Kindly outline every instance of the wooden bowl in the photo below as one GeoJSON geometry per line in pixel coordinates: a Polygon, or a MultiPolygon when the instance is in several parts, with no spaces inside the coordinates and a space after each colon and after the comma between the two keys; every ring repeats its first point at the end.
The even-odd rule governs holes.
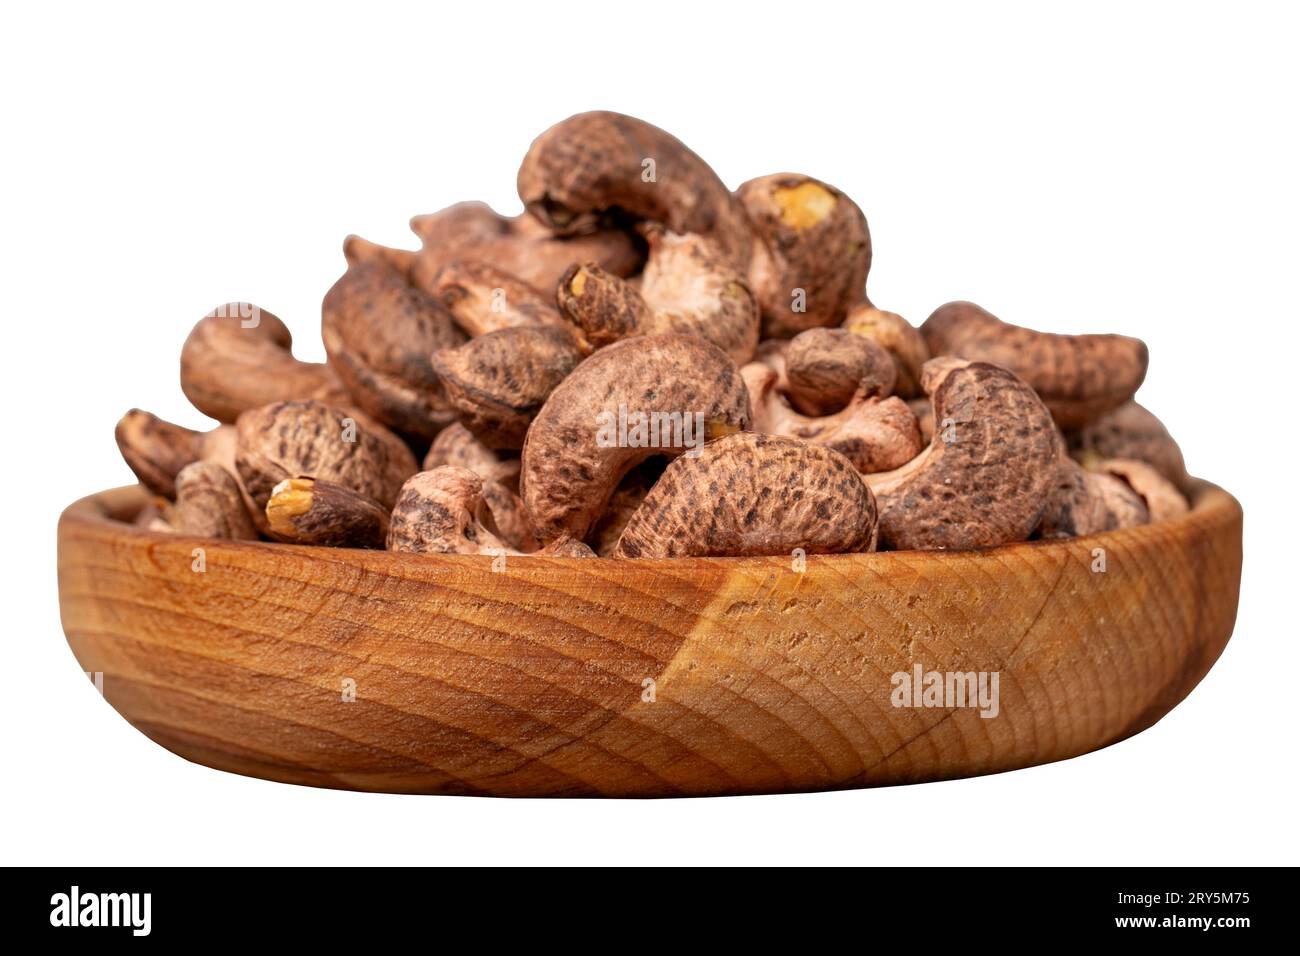
{"type": "Polygon", "coordinates": [[[58,525],[59,587],[64,630],[83,671],[102,672],[104,696],[130,723],[164,747],[202,765],[277,781],[370,791],[515,796],[676,796],[786,792],[910,783],[1004,771],[1080,755],[1151,726],[1191,691],[1216,660],[1232,632],[1240,585],[1242,512],[1236,500],[1216,486],[1198,483],[1192,512],[1178,520],[1094,537],[958,553],[911,552],[808,557],[801,572],[790,557],[631,561],[511,557],[499,571],[487,557],[409,555],[188,538],[148,532],[125,523],[145,501],[136,487],[103,492],[69,506],[58,525]],[[894,706],[918,665],[922,672],[951,672],[997,674],[997,716],[949,697],[913,700],[939,706],[894,706]]]}

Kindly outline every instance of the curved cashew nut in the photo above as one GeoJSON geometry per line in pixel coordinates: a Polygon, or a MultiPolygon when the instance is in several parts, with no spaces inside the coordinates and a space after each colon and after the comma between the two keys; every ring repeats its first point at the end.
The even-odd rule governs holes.
{"type": "Polygon", "coordinates": [[[209,432],[199,432],[168,422],[140,409],[130,409],[115,427],[115,439],[126,463],[142,484],[153,493],[169,499],[176,498],[176,479],[183,467],[201,459],[226,463],[233,473],[235,428],[224,424],[209,432]]]}
{"type": "Polygon", "coordinates": [[[397,271],[380,263],[359,263],[349,268],[327,293],[322,304],[322,335],[329,362],[360,409],[384,424],[410,436],[432,437],[454,418],[440,396],[439,384],[427,357],[436,349],[459,345],[465,338],[439,303],[406,282],[397,271]]]}
{"type": "Polygon", "coordinates": [[[1037,391],[1062,429],[1079,428],[1131,399],[1145,377],[1148,361],[1147,346],[1138,339],[1117,335],[1063,335],[1040,332],[1006,323],[970,302],[952,302],[938,308],[920,328],[931,353],[990,363],[1007,368],[1037,391]]]}
{"type": "Polygon", "coordinates": [[[755,432],[792,438],[830,448],[845,455],[861,473],[883,472],[900,467],[920,453],[923,446],[917,419],[905,402],[895,397],[881,399],[858,390],[847,406],[837,413],[820,417],[807,417],[793,410],[777,390],[781,375],[768,364],[755,361],[740,370],[749,391],[755,432]]]}
{"type": "Polygon", "coordinates": [[[385,508],[391,508],[402,483],[418,469],[414,458],[406,443],[377,423],[315,401],[277,403],[243,413],[236,424],[238,439],[235,462],[237,474],[263,521],[268,503],[276,487],[285,479],[307,476],[339,484],[374,499],[385,508]]]}
{"type": "Polygon", "coordinates": [[[892,393],[897,375],[895,364],[887,350],[874,341],[841,329],[813,328],[798,334],[791,340],[783,355],[786,376],[785,391],[793,407],[808,416],[824,416],[844,408],[859,391],[871,397],[886,398],[892,393]]]}
{"type": "Polygon", "coordinates": [[[553,296],[548,296],[510,274],[483,262],[472,260],[455,260],[443,266],[434,280],[436,296],[463,331],[473,338],[503,328],[545,324],[562,325],[566,322],[556,307],[553,296]]]}
{"type": "Polygon", "coordinates": [[[342,384],[327,365],[299,361],[291,355],[292,335],[279,317],[247,303],[228,303],[213,310],[196,324],[183,345],[181,356],[181,387],[195,408],[223,423],[233,423],[241,412],[279,400],[307,399],[336,400],[345,394],[342,384]]]}
{"type": "Polygon", "coordinates": [[[1122,481],[1111,475],[1086,471],[1072,459],[1062,456],[1048,508],[1041,521],[1037,534],[1043,538],[1064,538],[1087,535],[1145,524],[1149,519],[1148,510],[1141,499],[1122,481]]]}
{"type": "MultiPolygon", "coordinates": [[[[416,474],[403,485],[393,511],[387,541],[387,550],[412,553],[438,553],[520,555],[524,553],[510,547],[490,530],[484,522],[486,508],[482,495],[483,480],[472,471],[454,466],[444,466],[416,474]]],[[[594,553],[579,541],[563,536],[538,553],[555,556],[592,557],[594,553]]]]}
{"type": "Polygon", "coordinates": [[[522,450],[521,494],[541,540],[552,540],[563,534],[582,540],[603,511],[618,483],[629,470],[655,454],[670,457],[698,448],[706,439],[746,429],[750,421],[749,402],[744,383],[732,361],[719,348],[692,335],[641,336],[618,342],[593,354],[556,387],[532,423],[522,450]]]}
{"type": "Polygon", "coordinates": [[[745,433],[728,436],[706,446],[698,458],[680,457],[671,462],[629,521],[615,547],[614,556],[635,558],[768,555],[789,554],[798,548],[809,554],[866,551],[873,547],[877,513],[873,495],[847,459],[831,449],[781,437],[745,433]]]}
{"type": "Polygon", "coordinates": [[[1180,447],[1157,417],[1138,403],[1131,401],[1102,416],[1079,431],[1066,434],[1071,453],[1079,460],[1117,458],[1143,461],[1150,464],[1182,491],[1187,492],[1191,484],[1180,447]]]}
{"type": "Polygon", "coordinates": [[[866,218],[856,204],[836,188],[801,174],[779,173],[744,182],[736,193],[757,235],[748,275],[762,310],[764,337],[787,337],[806,329],[840,324],[851,307],[865,298],[865,285],[873,254],[866,218]]]}
{"type": "Polygon", "coordinates": [[[577,366],[582,356],[574,334],[566,326],[519,326],[500,329],[473,339],[459,347],[434,351],[431,364],[441,384],[446,401],[462,422],[480,441],[492,448],[520,449],[530,424],[554,388],[577,366]]]}
{"type": "Polygon", "coordinates": [[[942,358],[926,363],[922,384],[931,397],[937,429],[929,448],[905,465],[891,472],[865,476],[880,504],[880,546],[898,550],[925,549],[971,549],[1027,539],[1040,522],[1056,482],[1061,443],[1049,413],[1037,394],[1008,370],[990,364],[942,358]]]}
{"type": "Polygon", "coordinates": [[[875,342],[885,348],[894,361],[897,372],[894,393],[905,399],[919,398],[923,393],[920,384],[922,367],[931,356],[920,331],[896,313],[881,310],[870,304],[863,304],[851,310],[841,327],[847,331],[875,342]]]}
{"type": "Polygon", "coordinates": [[[518,193],[529,213],[555,233],[572,236],[595,228],[607,213],[616,212],[643,221],[662,224],[675,233],[697,233],[714,239],[728,259],[742,268],[748,264],[753,236],[741,204],[701,158],[666,132],[640,120],[617,113],[600,111],[577,114],[543,132],[532,144],[518,172],[518,193]]]}
{"type": "Polygon", "coordinates": [[[389,526],[389,512],[371,498],[348,487],[334,482],[306,477],[287,478],[275,486],[265,508],[267,523],[273,537],[286,542],[333,547],[384,548],[389,526]]]}
{"type": "Polygon", "coordinates": [[[558,237],[527,213],[515,218],[503,217],[482,202],[463,202],[433,214],[412,218],[411,226],[423,243],[420,253],[414,253],[409,272],[413,284],[435,295],[438,272],[447,261],[467,258],[485,262],[548,294],[555,287],[565,269],[575,261],[596,261],[607,271],[620,276],[633,275],[641,266],[645,255],[633,236],[621,229],[600,229],[580,236],[558,237]]]}
{"type": "Polygon", "coordinates": [[[365,264],[374,264],[386,266],[397,272],[408,282],[412,281],[412,273],[420,253],[414,251],[389,247],[374,243],[355,235],[349,235],[344,239],[343,250],[348,267],[365,264]]]}
{"type": "Polygon", "coordinates": [[[632,336],[677,333],[695,335],[721,348],[738,364],[748,361],[757,346],[759,326],[757,305],[741,273],[727,261],[716,244],[699,235],[677,235],[654,227],[645,232],[651,250],[639,289],[590,263],[573,264],[565,273],[557,287],[556,300],[561,311],[581,330],[583,338],[595,348],[632,336]]]}

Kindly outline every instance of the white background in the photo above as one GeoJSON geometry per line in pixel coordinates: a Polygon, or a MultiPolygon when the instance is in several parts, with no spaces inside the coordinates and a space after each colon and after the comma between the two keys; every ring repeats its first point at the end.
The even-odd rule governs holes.
{"type": "Polygon", "coordinates": [[[61,864],[480,862],[733,863],[1296,863],[1295,444],[1297,362],[1297,21],[1284,5],[1086,4],[1075,15],[1039,5],[765,4],[656,3],[623,5],[311,4],[277,12],[266,4],[6,6],[0,31],[2,102],[5,480],[3,743],[5,763],[0,851],[6,862],[61,864]],[[919,323],[940,302],[969,297],[1011,321],[1055,331],[1127,331],[1150,344],[1151,370],[1140,396],[1181,441],[1191,470],[1232,490],[1246,507],[1246,567],[1236,634],[1216,667],[1186,701],[1154,728],[1112,748],[1067,762],[989,778],[893,789],[800,796],[645,802],[514,801],[362,795],[284,786],[212,771],[169,755],[119,719],[80,672],[58,625],[54,545],[57,513],[76,497],[132,480],[111,439],[115,419],[135,404],[196,428],[206,424],[177,388],[177,352],[190,326],[216,303],[246,298],[278,313],[298,335],[300,357],[319,359],[319,300],[341,269],[345,234],[413,246],[406,219],[470,197],[516,212],[515,169],[533,136],[557,120],[589,108],[616,108],[668,128],[710,161],[729,184],[781,169],[804,171],[844,188],[867,212],[875,245],[871,297],[919,323]]]}

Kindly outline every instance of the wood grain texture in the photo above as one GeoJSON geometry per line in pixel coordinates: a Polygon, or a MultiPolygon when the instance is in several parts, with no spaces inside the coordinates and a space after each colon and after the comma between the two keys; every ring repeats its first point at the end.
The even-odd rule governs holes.
{"type": "Polygon", "coordinates": [[[102,493],[69,506],[59,524],[59,586],[64,630],[83,671],[102,671],[105,697],[136,728],[187,759],[229,771],[290,783],[378,791],[519,796],[671,796],[783,792],[907,783],[1003,771],[1075,756],[1149,727],[1188,694],[1220,655],[1235,620],[1241,564],[1241,507],[1223,490],[1199,482],[1192,513],[1175,521],[1062,542],[1030,543],[977,552],[811,556],[800,573],[788,558],[644,560],[512,558],[497,572],[488,557],[409,555],[185,538],[148,532],[122,523],[144,500],[135,487],[102,493]],[[924,670],[999,672],[1000,713],[988,720],[972,708],[900,708],[891,705],[891,674],[924,670]],[[195,547],[205,548],[206,572],[192,571],[195,547]],[[1091,570],[1098,547],[1106,549],[1106,572],[1091,570]],[[355,680],[355,701],[343,701],[344,680],[355,680]]]}

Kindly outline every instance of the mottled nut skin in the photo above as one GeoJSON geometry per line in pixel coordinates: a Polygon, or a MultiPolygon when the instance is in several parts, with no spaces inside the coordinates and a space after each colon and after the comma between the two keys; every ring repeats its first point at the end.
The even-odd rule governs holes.
{"type": "Polygon", "coordinates": [[[617,419],[621,408],[630,414],[702,414],[707,438],[747,429],[751,418],[746,388],[734,364],[719,348],[691,335],[641,336],[610,345],[588,358],[554,390],[530,427],[522,452],[521,495],[543,542],[565,534],[582,540],[601,513],[620,479],[634,466],[654,455],[673,457],[687,449],[678,447],[601,447],[602,413],[617,419]]]}
{"type": "Polygon", "coordinates": [[[319,546],[380,549],[384,547],[389,525],[389,512],[371,498],[343,485],[307,477],[294,477],[281,482],[275,487],[266,507],[266,517],[272,536],[282,541],[319,546]]]}
{"type": "Polygon", "coordinates": [[[1148,363],[1148,349],[1140,340],[1118,335],[1063,335],[1040,332],[1006,323],[971,302],[952,302],[938,308],[920,328],[931,354],[992,363],[1009,369],[1036,390],[1062,429],[1080,428],[1131,399],[1145,377],[1148,363]]]}
{"type": "Polygon", "coordinates": [[[582,355],[572,331],[562,326],[521,326],[501,329],[473,339],[459,347],[435,352],[431,360],[447,401],[463,425],[488,447],[498,449],[520,449],[531,421],[554,388],[578,365],[582,355]]]}
{"type": "Polygon", "coordinates": [[[875,342],[885,348],[893,359],[897,372],[894,393],[905,399],[917,398],[923,394],[920,383],[922,367],[931,356],[920,331],[896,313],[885,311],[868,304],[863,304],[852,309],[841,327],[847,331],[875,342]]]}
{"type": "Polygon", "coordinates": [[[1145,524],[1149,519],[1148,510],[1138,495],[1121,481],[1109,475],[1087,472],[1070,458],[1062,456],[1055,486],[1038,531],[1038,536],[1045,539],[1064,538],[1088,535],[1145,524]]]}
{"type": "Polygon", "coordinates": [[[764,337],[789,337],[805,329],[837,325],[844,320],[850,307],[863,300],[873,252],[866,218],[857,206],[840,191],[811,177],[792,173],[779,173],[745,182],[736,193],[757,235],[749,270],[750,281],[762,308],[764,337]],[[803,289],[803,311],[795,311],[795,289],[803,289]]]}
{"type": "Polygon", "coordinates": [[[564,322],[551,297],[506,272],[486,263],[474,260],[455,260],[443,266],[434,281],[437,297],[463,331],[472,337],[511,327],[548,324],[558,325],[564,322]]]}
{"type": "Polygon", "coordinates": [[[807,554],[857,552],[870,549],[876,522],[876,506],[872,494],[848,460],[830,449],[789,439],[742,432],[708,444],[697,458],[681,457],[673,460],[625,527],[613,556],[632,558],[787,555],[800,548],[807,554]]]}
{"type": "Polygon", "coordinates": [[[798,411],[810,416],[823,416],[844,408],[858,391],[882,399],[891,395],[897,375],[895,363],[886,349],[873,341],[841,329],[809,329],[794,337],[784,355],[787,382],[786,393],[792,404],[798,411]]]}
{"type": "Polygon", "coordinates": [[[1068,444],[1075,459],[1098,458],[1133,459],[1149,463],[1186,494],[1191,483],[1180,448],[1157,417],[1138,403],[1129,401],[1078,431],[1067,433],[1068,444]]]}
{"type": "Polygon", "coordinates": [[[859,388],[845,408],[827,416],[807,417],[792,409],[777,389],[782,374],[775,370],[769,354],[769,361],[750,363],[740,370],[749,390],[754,430],[762,433],[793,438],[831,448],[846,456],[862,474],[888,471],[902,466],[922,451],[923,443],[917,419],[906,403],[895,397],[880,399],[859,388]]]}
{"type": "Polygon", "coordinates": [[[141,484],[155,494],[170,499],[175,499],[175,480],[178,473],[188,464],[202,457],[204,444],[203,434],[168,422],[140,409],[130,409],[115,427],[115,440],[124,459],[141,484]]]}
{"type": "Polygon", "coordinates": [[[532,144],[518,172],[518,193],[529,213],[554,232],[568,236],[589,231],[612,209],[638,220],[662,224],[676,233],[694,233],[712,237],[736,266],[747,266],[753,237],[742,207],[709,166],[686,146],[666,132],[633,117],[610,112],[591,112],[576,115],[546,130],[532,144]]]}
{"type": "Polygon", "coordinates": [[[411,286],[397,271],[379,263],[358,263],[347,270],[326,295],[322,305],[322,335],[329,361],[361,410],[403,434],[429,438],[451,422],[453,417],[443,401],[428,355],[437,349],[457,346],[466,339],[443,307],[430,296],[411,286]]]}
{"type": "Polygon", "coordinates": [[[520,463],[518,458],[506,456],[482,443],[467,429],[458,422],[441,431],[434,440],[425,456],[421,470],[427,471],[446,465],[453,465],[473,471],[486,481],[499,481],[507,485],[517,485],[520,463]]]}
{"type": "Polygon", "coordinates": [[[219,464],[211,461],[195,461],[185,466],[176,477],[176,505],[168,513],[168,521],[176,532],[196,536],[236,540],[257,540],[258,532],[245,506],[239,485],[234,476],[219,464]]]}
{"type": "Polygon", "coordinates": [[[392,512],[386,546],[388,550],[412,553],[449,553],[478,554],[496,551],[507,554],[508,546],[482,526],[477,517],[481,504],[482,479],[467,469],[446,466],[416,474],[403,484],[392,512]]]}
{"type": "Polygon", "coordinates": [[[463,202],[436,213],[413,218],[410,225],[423,242],[422,250],[415,254],[410,269],[411,282],[427,292],[436,294],[436,280],[443,264],[455,259],[473,259],[490,265],[545,293],[554,289],[563,271],[574,262],[593,261],[612,274],[625,277],[638,272],[644,260],[644,250],[636,238],[623,229],[603,228],[582,235],[557,236],[527,213],[515,218],[502,217],[483,202],[463,202]]]}
{"type": "Polygon", "coordinates": [[[314,401],[277,403],[244,413],[238,420],[237,473],[257,509],[263,514],[275,486],[287,478],[308,476],[340,484],[371,498],[390,509],[402,484],[417,468],[413,455],[403,441],[374,422],[314,401]],[[354,424],[351,428],[345,423],[349,418],[354,424]]]}
{"type": "Polygon", "coordinates": [[[1107,459],[1093,464],[1089,469],[1099,475],[1112,477],[1125,483],[1144,502],[1152,521],[1170,520],[1189,512],[1189,504],[1178,488],[1151,465],[1143,461],[1124,459],[1107,459]]]}
{"type": "Polygon", "coordinates": [[[716,243],[697,235],[678,235],[653,227],[646,232],[650,255],[639,288],[602,270],[594,263],[575,264],[564,274],[557,288],[556,301],[561,312],[579,329],[585,342],[595,348],[635,335],[680,333],[695,335],[723,349],[737,364],[748,361],[758,344],[759,316],[757,304],[741,272],[727,262],[716,243]]]}
{"type": "Polygon", "coordinates": [[[1033,390],[1007,369],[986,363],[939,358],[926,364],[922,383],[931,395],[936,425],[935,435],[927,451],[894,472],[866,476],[880,507],[880,543],[881,549],[912,550],[981,548],[1027,539],[1038,525],[1048,505],[1057,479],[1061,442],[1049,412],[1033,390]]]}
{"type": "MultiPolygon", "coordinates": [[[[392,515],[387,544],[388,550],[415,553],[442,553],[512,555],[518,556],[523,554],[498,537],[484,522],[487,512],[482,493],[486,483],[471,471],[453,466],[444,466],[433,470],[419,473],[408,480],[402,488],[392,515]]],[[[535,554],[570,557],[594,557],[594,552],[581,542],[562,535],[535,554]]]]}
{"type": "Polygon", "coordinates": [[[342,385],[328,365],[298,361],[291,354],[291,333],[281,320],[271,313],[246,303],[228,303],[215,309],[197,323],[181,348],[181,389],[196,408],[223,423],[233,423],[241,412],[279,400],[307,399],[336,400],[345,395],[342,385]]]}

